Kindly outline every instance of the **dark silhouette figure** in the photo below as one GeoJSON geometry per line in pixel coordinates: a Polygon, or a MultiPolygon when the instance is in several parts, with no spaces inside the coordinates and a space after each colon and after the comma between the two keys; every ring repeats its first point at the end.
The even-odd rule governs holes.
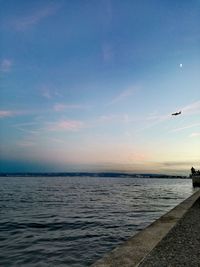
{"type": "Polygon", "coordinates": [[[176,116],[181,114],[181,111],[173,113],[172,112],[172,116],[176,116]]]}
{"type": "Polygon", "coordinates": [[[191,168],[191,173],[194,174],[196,173],[196,171],[194,167],[191,168]]]}

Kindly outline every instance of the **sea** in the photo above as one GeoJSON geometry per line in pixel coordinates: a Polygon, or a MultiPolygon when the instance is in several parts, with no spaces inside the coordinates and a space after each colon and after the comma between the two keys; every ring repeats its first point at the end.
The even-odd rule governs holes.
{"type": "Polygon", "coordinates": [[[0,266],[42,266],[49,266],[82,267],[89,266],[108,252],[141,230],[191,195],[194,191],[191,180],[187,179],[130,178],[110,177],[0,177],[0,266]]]}

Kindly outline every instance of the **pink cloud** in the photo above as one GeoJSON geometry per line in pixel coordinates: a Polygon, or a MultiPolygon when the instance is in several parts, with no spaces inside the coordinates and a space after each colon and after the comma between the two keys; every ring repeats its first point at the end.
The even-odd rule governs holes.
{"type": "Polygon", "coordinates": [[[6,110],[0,110],[0,118],[10,117],[15,115],[16,113],[12,111],[6,110]]]}
{"type": "Polygon", "coordinates": [[[145,162],[150,160],[151,158],[148,152],[141,152],[137,151],[139,152],[130,153],[129,158],[130,161],[136,162],[145,161],[145,162]]]}
{"type": "Polygon", "coordinates": [[[62,120],[64,121],[60,121],[55,123],[51,123],[50,126],[49,128],[48,126],[48,130],[57,131],[78,131],[82,128],[84,127],[84,123],[80,121],[72,120],[62,120]]]}
{"type": "Polygon", "coordinates": [[[63,111],[67,109],[85,109],[89,107],[87,106],[76,104],[66,104],[58,103],[54,105],[54,110],[58,112],[63,111]]]}

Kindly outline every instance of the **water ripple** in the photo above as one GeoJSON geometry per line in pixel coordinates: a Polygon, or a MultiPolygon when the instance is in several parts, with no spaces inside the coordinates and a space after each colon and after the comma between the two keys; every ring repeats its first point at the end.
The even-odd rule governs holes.
{"type": "Polygon", "coordinates": [[[1,207],[0,212],[0,266],[58,266],[81,267],[88,266],[97,259],[110,250],[131,236],[168,211],[192,193],[191,180],[143,179],[120,178],[116,179],[110,178],[66,177],[35,177],[31,178],[25,177],[7,177],[5,178],[0,178],[1,185],[0,198],[1,207]]]}

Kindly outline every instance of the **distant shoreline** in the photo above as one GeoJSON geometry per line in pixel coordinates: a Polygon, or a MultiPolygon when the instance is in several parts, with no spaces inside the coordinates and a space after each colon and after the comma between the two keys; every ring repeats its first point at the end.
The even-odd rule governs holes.
{"type": "Polygon", "coordinates": [[[14,173],[0,173],[0,177],[39,177],[43,176],[44,177],[78,177],[76,176],[82,177],[86,177],[84,176],[91,177],[98,177],[117,178],[162,178],[171,179],[175,178],[186,179],[190,179],[190,177],[178,175],[174,175],[156,174],[139,174],[135,173],[111,172],[49,172],[51,173],[46,172],[42,173],[43,172],[39,172],[33,173],[35,172],[31,172],[23,173],[18,172],[14,173]]]}

